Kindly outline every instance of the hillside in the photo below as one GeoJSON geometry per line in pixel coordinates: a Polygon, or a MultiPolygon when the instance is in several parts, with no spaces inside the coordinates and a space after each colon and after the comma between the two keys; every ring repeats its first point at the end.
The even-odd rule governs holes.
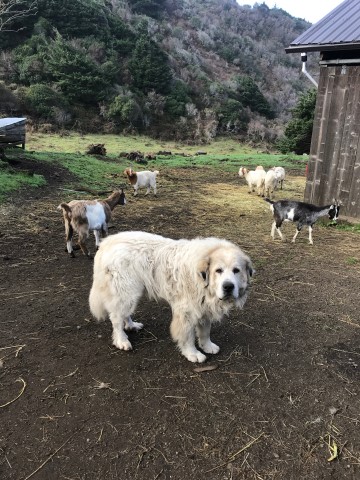
{"type": "MultiPolygon", "coordinates": [[[[140,132],[159,137],[205,141],[220,134],[230,134],[253,140],[274,141],[282,131],[299,94],[309,88],[308,81],[300,76],[300,58],[285,54],[284,47],[311,25],[277,8],[270,9],[264,4],[257,4],[253,7],[237,5],[236,0],[127,0],[37,0],[35,10],[9,22],[0,34],[1,61],[0,103],[2,115],[27,115],[35,127],[48,131],[74,129],[85,132],[140,132]]],[[[23,0],[20,6],[33,5],[33,0],[23,0]]]]}

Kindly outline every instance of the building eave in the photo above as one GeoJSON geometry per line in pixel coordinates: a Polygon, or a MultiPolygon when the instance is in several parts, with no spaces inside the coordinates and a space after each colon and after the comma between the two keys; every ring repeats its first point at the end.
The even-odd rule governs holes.
{"type": "Polygon", "coordinates": [[[297,53],[319,51],[344,51],[351,50],[360,49],[360,42],[355,42],[353,43],[339,43],[317,44],[309,44],[295,45],[291,45],[285,49],[285,53],[297,53]]]}

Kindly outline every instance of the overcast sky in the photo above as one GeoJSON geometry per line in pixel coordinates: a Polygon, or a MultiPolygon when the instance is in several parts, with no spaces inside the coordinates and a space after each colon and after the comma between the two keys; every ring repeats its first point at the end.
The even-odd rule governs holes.
{"type": "MultiPolygon", "coordinates": [[[[264,0],[264,2],[268,7],[272,8],[275,6],[284,10],[294,17],[302,18],[312,23],[316,23],[318,21],[331,11],[343,1],[341,0],[275,0],[264,0]]],[[[252,5],[255,3],[263,4],[263,0],[259,0],[256,2],[252,0],[245,1],[241,0],[236,1],[241,5],[252,5]]]]}

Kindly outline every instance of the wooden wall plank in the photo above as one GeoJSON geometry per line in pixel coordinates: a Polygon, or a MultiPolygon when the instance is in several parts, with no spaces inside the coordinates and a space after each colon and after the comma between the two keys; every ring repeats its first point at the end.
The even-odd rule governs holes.
{"type": "Polygon", "coordinates": [[[317,165],[322,136],[321,135],[323,113],[328,83],[328,71],[325,67],[321,67],[315,110],[312,137],[308,167],[307,180],[304,195],[304,200],[310,203],[314,203],[313,195],[314,195],[317,170],[317,165]]]}

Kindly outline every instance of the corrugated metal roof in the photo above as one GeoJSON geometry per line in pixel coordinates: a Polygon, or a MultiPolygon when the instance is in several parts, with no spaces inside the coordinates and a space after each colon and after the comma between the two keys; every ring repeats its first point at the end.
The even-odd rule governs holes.
{"type": "Polygon", "coordinates": [[[9,125],[21,122],[26,120],[26,118],[23,118],[14,117],[10,118],[4,118],[0,119],[0,128],[5,127],[9,125]]]}
{"type": "Polygon", "coordinates": [[[289,47],[285,49],[288,53],[292,51],[327,50],[335,49],[360,48],[360,0],[345,0],[322,19],[312,26],[292,42],[289,47]]]}

